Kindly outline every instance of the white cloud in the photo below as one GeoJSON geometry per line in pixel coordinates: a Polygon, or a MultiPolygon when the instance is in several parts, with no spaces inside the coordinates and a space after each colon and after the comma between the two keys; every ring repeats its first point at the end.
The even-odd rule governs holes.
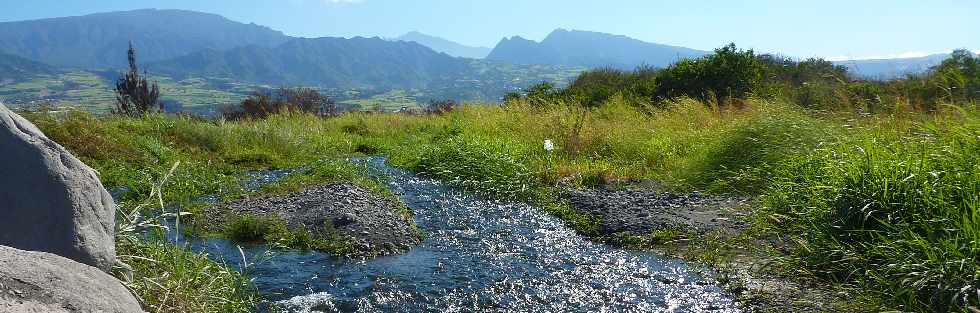
{"type": "Polygon", "coordinates": [[[980,54],[980,49],[976,50],[971,51],[975,54],[980,54]]]}

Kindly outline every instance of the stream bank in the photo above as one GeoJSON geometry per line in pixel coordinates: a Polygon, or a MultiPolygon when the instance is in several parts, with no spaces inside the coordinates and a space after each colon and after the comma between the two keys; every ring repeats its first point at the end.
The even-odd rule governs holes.
{"type": "Polygon", "coordinates": [[[279,251],[265,244],[239,247],[227,240],[188,238],[187,244],[248,273],[266,301],[260,310],[274,309],[290,312],[344,312],[367,311],[402,312],[435,311],[486,311],[509,312],[576,311],[688,312],[741,312],[739,305],[722,289],[700,271],[679,260],[641,251],[624,250],[583,237],[564,225],[561,220],[529,205],[488,199],[385,165],[383,158],[365,158],[354,161],[366,167],[371,175],[383,177],[388,187],[412,210],[415,222],[427,236],[420,244],[404,253],[373,258],[345,257],[317,251],[279,251]]]}
{"type": "Polygon", "coordinates": [[[697,192],[679,194],[651,188],[657,184],[646,183],[623,186],[602,186],[590,189],[563,189],[558,196],[573,208],[590,214],[598,219],[599,226],[592,239],[625,248],[657,252],[667,256],[679,257],[699,264],[723,289],[732,294],[746,312],[862,312],[868,309],[850,303],[855,299],[850,299],[842,292],[811,280],[803,279],[779,262],[778,241],[759,238],[751,233],[752,198],[708,195],[697,192]]]}

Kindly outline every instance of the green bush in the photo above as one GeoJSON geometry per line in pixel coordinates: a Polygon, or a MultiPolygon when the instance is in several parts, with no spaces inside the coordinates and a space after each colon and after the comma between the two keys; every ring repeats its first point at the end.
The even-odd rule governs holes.
{"type": "Polygon", "coordinates": [[[726,102],[733,99],[744,99],[760,87],[763,77],[764,67],[762,62],[757,58],[752,50],[738,50],[733,43],[722,48],[716,49],[715,53],[698,59],[691,59],[683,60],[661,71],[658,76],[658,96],[662,99],[672,99],[680,97],[688,97],[711,103],[719,101],[726,102]]]}

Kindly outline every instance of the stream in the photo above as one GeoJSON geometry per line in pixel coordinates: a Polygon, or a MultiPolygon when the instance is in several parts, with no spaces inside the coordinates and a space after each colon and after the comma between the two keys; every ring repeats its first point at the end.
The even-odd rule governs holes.
{"type": "MultiPolygon", "coordinates": [[[[404,254],[370,259],[351,259],[315,252],[270,251],[266,246],[241,247],[222,239],[181,238],[182,243],[245,271],[267,301],[259,310],[266,310],[271,305],[288,312],[467,312],[480,311],[531,312],[739,312],[736,304],[717,286],[681,261],[646,252],[619,249],[592,241],[577,234],[554,217],[528,205],[487,199],[385,165],[382,157],[354,159],[372,174],[383,177],[393,192],[414,211],[415,222],[427,236],[421,244],[404,254]]],[[[278,171],[254,174],[251,184],[272,181],[290,172],[278,171]]]]}

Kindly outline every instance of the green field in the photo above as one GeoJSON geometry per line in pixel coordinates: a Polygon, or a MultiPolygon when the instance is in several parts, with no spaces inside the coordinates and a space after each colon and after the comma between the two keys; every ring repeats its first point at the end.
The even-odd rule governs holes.
{"type": "MultiPolygon", "coordinates": [[[[367,111],[380,110],[391,112],[404,108],[417,110],[423,108],[430,100],[457,100],[497,102],[505,94],[538,82],[551,82],[561,86],[565,84],[585,69],[578,67],[500,64],[475,60],[471,64],[476,70],[474,76],[436,84],[426,89],[400,90],[377,90],[373,89],[355,90],[345,90],[330,88],[315,88],[337,101],[342,107],[367,111]]],[[[110,112],[115,105],[114,82],[107,78],[107,74],[93,71],[73,70],[58,74],[40,75],[19,80],[0,82],[0,101],[12,107],[35,107],[43,103],[56,110],[81,110],[100,114],[110,112]]],[[[280,87],[241,82],[228,78],[207,77],[191,77],[179,79],[151,74],[149,79],[159,84],[162,102],[170,104],[178,103],[182,110],[206,114],[216,112],[220,107],[236,104],[252,92],[280,87]]]]}
{"type": "MultiPolygon", "coordinates": [[[[72,109],[98,113],[110,112],[115,103],[114,83],[96,73],[87,71],[72,71],[56,75],[42,75],[25,81],[0,84],[0,101],[14,107],[37,105],[43,103],[47,104],[58,110],[72,109]]],[[[162,94],[161,101],[176,101],[186,108],[214,107],[236,103],[259,86],[229,82],[215,81],[199,78],[189,78],[178,81],[168,77],[151,76],[150,80],[158,83],[162,94]],[[216,87],[220,83],[222,87],[216,87]]]]}

